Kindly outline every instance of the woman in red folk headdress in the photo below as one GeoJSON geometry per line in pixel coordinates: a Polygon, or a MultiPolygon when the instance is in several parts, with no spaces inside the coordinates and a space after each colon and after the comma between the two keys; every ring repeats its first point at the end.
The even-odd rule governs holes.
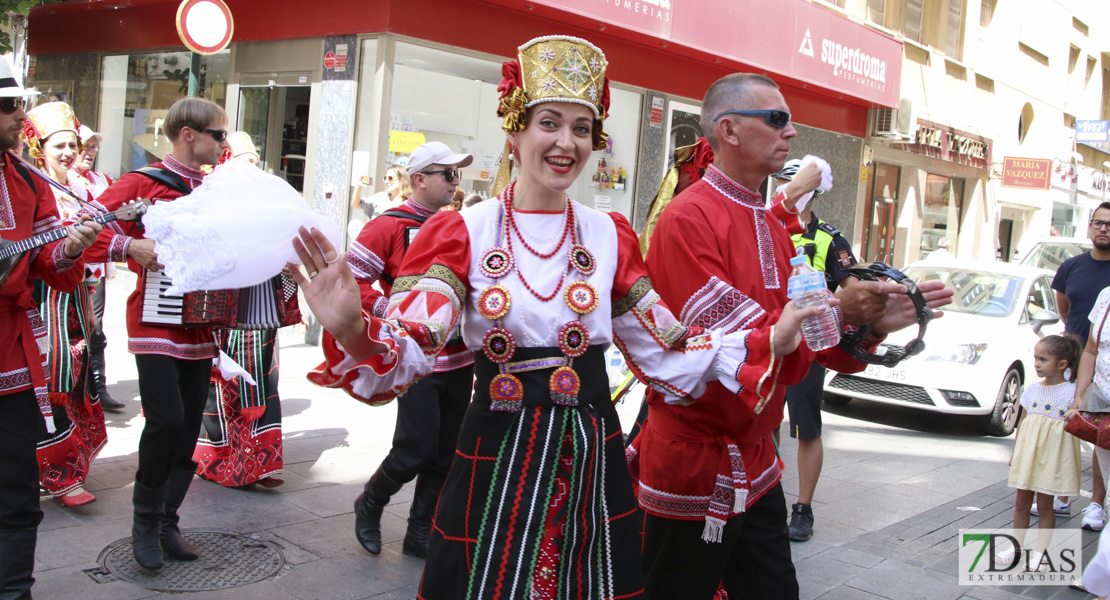
{"type": "MultiPolygon", "coordinates": [[[[42,318],[48,330],[48,367],[51,377],[48,388],[56,431],[39,443],[37,451],[41,486],[65,507],[76,507],[95,501],[95,497],[83,488],[92,461],[107,441],[105,418],[96,389],[90,378],[88,341],[95,326],[88,320],[93,317],[87,286],[81,284],[71,293],[59,292],[36,280],[35,291],[42,318]]],[[[48,102],[29,111],[22,136],[30,155],[47,174],[64,187],[67,183],[67,172],[83,149],[78,133],[80,127],[71,107],[61,102],[48,102]]],[[[87,192],[81,188],[71,188],[71,195],[53,187],[62,221],[71,222],[80,208],[78,197],[87,201],[87,192]]],[[[90,283],[99,280],[101,275],[87,272],[90,283]]],[[[86,265],[90,268],[102,269],[104,265],[86,265]]]]}
{"type": "MultiPolygon", "coordinates": [[[[608,107],[607,62],[601,50],[580,38],[552,36],[534,39],[518,49],[518,60],[504,64],[499,113],[520,175],[495,199],[462,212],[440,212],[427,221],[411,246],[394,284],[386,319],[373,318],[360,304],[359,290],[344,260],[320,233],[304,231],[294,243],[309,274],[294,273],[312,310],[325,328],[325,363],[308,375],[315,383],[342,388],[365,403],[389,399],[432,370],[434,358],[457,324],[476,357],[474,396],[458,438],[456,455],[437,508],[425,573],[418,597],[424,600],[514,598],[643,598],[641,527],[643,520],[634,498],[617,416],[610,398],[603,351],[612,343],[618,344],[638,376],[677,403],[690,402],[714,379],[738,391],[747,331],[726,335],[680,324],[652,289],[634,232],[622,214],[598,212],[566,197],[593,152],[607,146],[602,126],[608,107]]],[[[781,325],[782,352],[796,347],[797,323],[781,325]]],[[[509,158],[503,158],[501,181],[509,181],[509,158]]]]}

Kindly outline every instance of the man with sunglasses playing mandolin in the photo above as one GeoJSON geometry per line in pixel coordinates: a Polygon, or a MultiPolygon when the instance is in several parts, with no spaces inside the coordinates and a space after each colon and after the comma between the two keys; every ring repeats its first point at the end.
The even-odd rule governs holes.
{"type": "MultiPolygon", "coordinates": [[[[455,451],[455,442],[471,396],[474,357],[472,352],[457,338],[448,342],[438,357],[433,372],[409,388],[398,400],[397,420],[392,448],[355,502],[356,538],[369,553],[376,555],[381,551],[381,518],[384,507],[405,483],[416,479],[408,526],[402,547],[403,553],[420,557],[426,556],[435,508],[455,451]]],[[[401,206],[387,211],[365,226],[348,252],[347,261],[359,285],[364,309],[375,316],[384,317],[390,292],[408,246],[424,221],[450,203],[460,181],[459,168],[469,165],[473,159],[469,154],[454,154],[446,144],[432,141],[416,148],[410,156],[407,170],[411,180],[412,194],[401,206]],[[371,286],[379,281],[384,295],[371,286]]]]}
{"type": "MultiPolygon", "coordinates": [[[[90,221],[70,228],[66,238],[29,250],[24,257],[17,258],[0,287],[0,363],[0,598],[30,598],[38,525],[44,516],[39,506],[39,469],[36,458],[36,444],[53,425],[43,366],[46,349],[46,330],[32,298],[31,278],[39,278],[55,289],[72,292],[84,279],[83,251],[95,241],[101,226],[90,221]]],[[[62,227],[53,192],[45,182],[37,179],[9,153],[20,150],[20,133],[26,118],[25,97],[37,94],[20,87],[7,60],[0,59],[0,153],[0,238],[9,241],[24,240],[62,227]]]]}
{"type": "MultiPolygon", "coordinates": [[[[116,262],[126,260],[129,268],[139,276],[136,289],[127,300],[128,350],[136,356],[141,404],[146,421],[139,442],[138,469],[134,486],[132,539],[135,559],[145,569],[160,569],[164,564],[163,552],[178,560],[196,560],[197,552],[180,534],[178,512],[198,466],[192,460],[208,390],[212,361],[218,354],[210,327],[187,328],[143,322],[145,271],[161,269],[154,241],[145,238],[137,222],[114,222],[106,227],[91,250],[91,260],[116,262]]],[[[202,166],[216,165],[228,145],[228,119],[223,107],[205,99],[187,98],[176,101],[165,115],[162,131],[173,148],[160,162],[123,175],[92,203],[109,212],[137,198],[151,199],[154,203],[171,202],[199,186],[204,176],[202,166]]]]}

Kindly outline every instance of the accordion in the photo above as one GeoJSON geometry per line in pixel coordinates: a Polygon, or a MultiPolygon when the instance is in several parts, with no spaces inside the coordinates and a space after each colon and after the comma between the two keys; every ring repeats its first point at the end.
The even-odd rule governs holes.
{"type": "Polygon", "coordinates": [[[147,324],[184,327],[206,327],[254,330],[279,328],[299,323],[301,319],[297,297],[297,286],[290,278],[282,274],[258,285],[247,288],[228,290],[207,290],[187,293],[183,295],[170,295],[166,292],[171,286],[171,279],[162,273],[146,270],[143,275],[144,298],[141,322],[147,324]]]}

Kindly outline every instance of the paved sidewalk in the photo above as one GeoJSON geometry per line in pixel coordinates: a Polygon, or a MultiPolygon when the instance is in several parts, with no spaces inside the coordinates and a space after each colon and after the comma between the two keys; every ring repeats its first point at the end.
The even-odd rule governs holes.
{"type": "MultiPolygon", "coordinates": [[[[1001,588],[957,586],[955,530],[975,526],[1007,526],[1012,515],[1013,493],[1004,486],[1012,440],[985,437],[968,420],[855,402],[825,411],[825,467],[813,506],[817,520],[814,540],[792,546],[803,599],[901,599],[1091,598],[1068,588],[1001,588]]],[[[281,552],[286,564],[276,577],[232,589],[180,594],[181,598],[294,599],[415,599],[424,561],[400,554],[412,484],[393,498],[383,521],[384,552],[376,558],[365,553],[354,539],[352,502],[390,447],[396,406],[367,408],[339,392],[309,385],[303,374],[320,361],[320,349],[302,344],[303,332],[291,327],[281,332],[281,390],[285,444],[285,485],[274,489],[226,489],[197,478],[181,511],[183,529],[236,532],[281,552]]],[[[139,599],[165,595],[99,573],[100,552],[130,533],[132,483],[137,460],[136,445],[142,428],[134,362],[126,350],[122,303],[129,289],[126,274],[109,285],[108,374],[112,394],[129,405],[123,414],[108,414],[109,443],[92,466],[87,488],[99,501],[76,509],[61,509],[54,499],[43,497],[44,519],[36,559],[36,599],[139,599]]],[[[788,471],[783,484],[791,503],[798,487],[794,470],[796,445],[783,426],[782,447],[788,471]]],[[[204,555],[197,565],[199,573],[219,573],[227,557],[204,555]]],[[[624,420],[632,419],[638,407],[638,397],[619,407],[624,420]]],[[[1093,557],[1096,534],[1084,533],[1085,559],[1093,557]]],[[[1057,527],[1078,527],[1078,515],[1057,527]]],[[[1072,509],[1075,516],[1086,502],[1079,498],[1072,509]]],[[[1083,453],[1089,478],[1089,448],[1083,453]]]]}

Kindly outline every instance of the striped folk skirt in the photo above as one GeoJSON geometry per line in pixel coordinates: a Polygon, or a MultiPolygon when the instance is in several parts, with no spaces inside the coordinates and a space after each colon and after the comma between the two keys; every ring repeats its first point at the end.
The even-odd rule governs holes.
{"type": "MultiPolygon", "coordinates": [[[[482,353],[476,353],[475,394],[462,426],[451,470],[439,501],[419,598],[425,600],[554,598],[577,599],[611,599],[644,598],[641,547],[642,515],[635,500],[625,459],[620,423],[610,398],[602,347],[593,346],[573,363],[581,381],[577,408],[552,404],[548,382],[552,368],[518,373],[525,391],[522,409],[516,412],[490,411],[489,383],[499,370],[482,353]]],[[[557,348],[518,348],[514,357],[518,361],[561,356],[557,348]]]]}
{"type": "Polygon", "coordinates": [[[202,419],[202,429],[192,458],[198,465],[197,473],[203,478],[226,487],[239,487],[249,485],[271,476],[281,476],[283,465],[282,416],[278,389],[277,330],[223,330],[219,335],[220,348],[249,373],[256,382],[253,386],[239,378],[229,382],[222,378],[217,368],[213,367],[208,397],[202,419]]]}

